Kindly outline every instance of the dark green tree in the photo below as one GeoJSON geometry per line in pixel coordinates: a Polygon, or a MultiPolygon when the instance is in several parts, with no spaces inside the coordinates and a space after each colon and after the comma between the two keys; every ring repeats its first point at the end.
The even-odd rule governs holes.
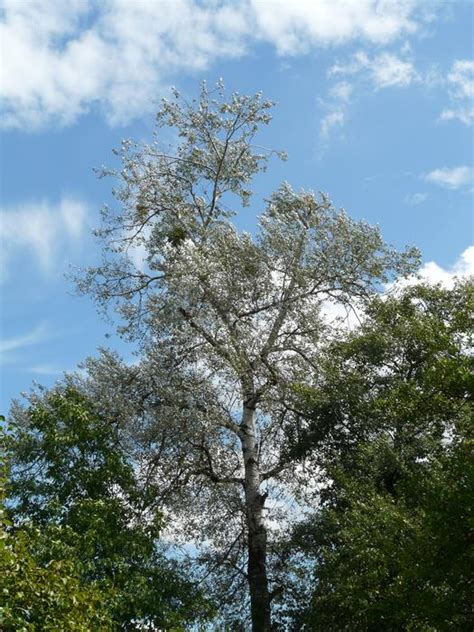
{"type": "Polygon", "coordinates": [[[45,545],[41,532],[31,529],[17,529],[12,532],[10,523],[5,519],[2,508],[2,522],[0,526],[0,570],[1,580],[0,603],[0,628],[6,632],[38,630],[49,631],[59,630],[81,632],[96,630],[106,631],[115,629],[107,603],[114,595],[112,591],[104,591],[102,587],[82,580],[77,564],[71,559],[54,560],[46,565],[37,560],[37,551],[45,545]]]}
{"type": "Polygon", "coordinates": [[[128,457],[119,426],[111,417],[101,413],[96,405],[70,386],[59,385],[51,390],[33,395],[27,407],[17,405],[13,408],[11,429],[6,442],[12,465],[8,489],[8,506],[14,527],[34,534],[36,563],[48,569],[73,559],[81,581],[87,586],[98,586],[108,593],[107,610],[117,629],[134,629],[143,624],[178,630],[205,617],[211,611],[196,587],[179,568],[178,562],[168,561],[158,546],[162,520],[154,495],[152,500],[143,485],[136,464],[128,457]]]}
{"type": "Polygon", "coordinates": [[[298,391],[306,409],[299,435],[292,435],[293,447],[323,472],[320,508],[295,531],[294,544],[305,562],[298,567],[312,579],[306,583],[306,608],[302,603],[302,587],[293,605],[293,621],[296,629],[321,630],[472,630],[474,622],[471,603],[472,575],[472,499],[474,495],[474,473],[472,455],[474,288],[469,281],[447,290],[436,287],[414,286],[388,299],[374,301],[362,326],[343,342],[335,342],[328,350],[324,371],[320,374],[318,388],[298,391]]]}
{"type": "Polygon", "coordinates": [[[8,518],[5,506],[8,464],[2,451],[0,467],[0,575],[1,579],[0,600],[0,628],[6,632],[43,630],[48,631],[59,630],[83,632],[93,629],[99,629],[105,632],[114,628],[106,602],[112,595],[111,590],[104,591],[95,583],[85,583],[81,581],[80,572],[74,560],[69,559],[55,560],[46,566],[38,562],[36,554],[45,544],[41,532],[36,529],[13,528],[12,522],[8,518]]]}

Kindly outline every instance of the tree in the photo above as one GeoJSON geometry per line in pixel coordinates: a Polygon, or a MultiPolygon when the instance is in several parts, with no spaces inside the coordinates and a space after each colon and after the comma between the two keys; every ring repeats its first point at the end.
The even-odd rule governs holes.
{"type": "Polygon", "coordinates": [[[0,596],[0,628],[6,632],[20,630],[31,631],[40,629],[47,631],[59,630],[85,632],[92,629],[113,630],[112,621],[105,603],[112,593],[102,590],[96,583],[84,584],[81,580],[79,571],[73,559],[65,559],[44,565],[37,560],[36,553],[44,544],[41,533],[34,529],[13,529],[5,508],[5,499],[7,475],[7,462],[3,459],[0,472],[0,574],[2,578],[0,596]]]}
{"type": "Polygon", "coordinates": [[[142,450],[147,443],[149,472],[171,475],[170,457],[194,503],[208,501],[215,507],[208,523],[222,569],[228,562],[248,583],[253,630],[271,630],[271,600],[282,588],[268,574],[267,498],[275,495],[294,464],[281,449],[285,426],[293,423],[291,410],[284,401],[289,384],[302,378],[315,363],[326,332],[320,306],[329,299],[347,306],[367,298],[394,275],[410,273],[417,261],[413,249],[401,255],[384,244],[378,230],[333,208],[329,198],[283,185],[268,199],[256,237],[236,229],[231,219],[239,205],[249,206],[251,193],[248,187],[253,176],[264,169],[271,153],[252,144],[260,125],[269,123],[271,103],[262,100],[260,93],[250,97],[233,94],[227,101],[221,84],[210,94],[204,84],[199,99],[188,104],[176,93],[172,101],[165,101],[157,116],[158,127],[171,127],[179,141],[176,147],[164,148],[157,135],[152,144],[141,146],[125,140],[118,153],[122,162],[121,171],[103,170],[121,181],[115,192],[120,208],[104,210],[104,225],[97,233],[104,243],[104,264],[87,272],[79,281],[79,290],[93,295],[101,306],[114,304],[123,320],[120,330],[125,336],[142,340],[143,364],[129,370],[110,356],[89,368],[103,388],[108,374],[118,376],[111,399],[128,390],[123,406],[136,397],[142,450]],[[132,262],[132,251],[145,253],[138,268],[132,262]],[[246,556],[246,568],[242,568],[242,555],[246,556]]]}
{"type": "MultiPolygon", "coordinates": [[[[97,589],[107,596],[99,606],[104,618],[109,617],[111,629],[134,630],[145,624],[177,630],[211,616],[211,605],[177,564],[166,559],[159,545],[162,517],[154,497],[144,488],[123,443],[119,425],[69,384],[57,384],[53,389],[33,394],[27,407],[16,405],[12,412],[12,425],[5,442],[10,455],[11,469],[8,482],[8,511],[13,520],[13,529],[17,544],[13,550],[22,556],[21,572],[26,586],[53,579],[57,573],[74,571],[70,583],[64,585],[65,591],[81,581],[83,602],[97,589]],[[21,544],[26,540],[32,544],[21,544]]],[[[86,629],[107,629],[91,624],[86,629]]]]}
{"type": "Polygon", "coordinates": [[[294,532],[295,549],[304,554],[306,576],[311,578],[306,609],[300,599],[293,616],[295,629],[326,630],[429,630],[472,629],[470,529],[474,473],[472,462],[473,342],[474,285],[469,280],[451,290],[419,286],[409,288],[397,296],[373,302],[363,326],[343,342],[335,342],[328,351],[325,369],[318,376],[318,387],[312,390],[305,387],[303,397],[307,426],[293,445],[325,470],[326,486],[322,494],[322,506],[294,532]],[[320,427],[334,427],[333,439],[320,444],[320,427]]]}
{"type": "Polygon", "coordinates": [[[83,583],[73,560],[56,560],[47,566],[38,562],[31,550],[35,551],[38,545],[35,532],[20,530],[13,535],[1,525],[0,534],[0,570],[2,577],[2,592],[0,596],[0,626],[5,632],[23,630],[43,630],[48,631],[61,630],[78,632],[87,632],[92,629],[98,629],[106,631],[114,629],[106,601],[112,594],[102,591],[99,587],[83,583]]]}

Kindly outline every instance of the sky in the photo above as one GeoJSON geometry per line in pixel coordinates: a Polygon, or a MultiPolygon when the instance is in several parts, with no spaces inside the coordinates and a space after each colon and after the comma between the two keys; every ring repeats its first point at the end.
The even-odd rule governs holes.
{"type": "Polygon", "coordinates": [[[0,258],[1,319],[0,324],[1,385],[0,412],[7,413],[11,400],[38,383],[49,386],[103,346],[115,348],[129,361],[134,350],[116,336],[113,323],[100,318],[91,299],[77,296],[67,271],[96,263],[100,250],[90,231],[100,223],[100,207],[112,202],[113,181],[97,178],[94,168],[117,165],[112,151],[125,137],[147,142],[154,129],[154,113],[173,85],[189,99],[198,94],[200,80],[213,84],[222,76],[228,90],[249,93],[261,91],[276,103],[273,121],[261,134],[260,144],[288,152],[288,162],[273,162],[267,173],[256,178],[254,202],[236,220],[240,229],[254,231],[266,197],[286,179],[294,187],[322,191],[354,217],[378,224],[386,240],[395,246],[416,245],[423,254],[422,274],[431,281],[449,285],[455,276],[474,274],[473,217],[473,130],[474,115],[473,2],[466,0],[243,0],[239,1],[155,0],[0,0],[1,183],[0,258]]]}

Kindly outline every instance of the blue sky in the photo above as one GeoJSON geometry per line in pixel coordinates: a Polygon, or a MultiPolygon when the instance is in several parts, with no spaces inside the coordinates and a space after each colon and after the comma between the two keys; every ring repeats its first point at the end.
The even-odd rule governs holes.
{"type": "Polygon", "coordinates": [[[222,76],[228,89],[251,93],[260,90],[277,103],[272,124],[262,132],[261,144],[288,151],[289,161],[275,164],[255,181],[256,194],[252,207],[236,218],[241,229],[253,230],[263,199],[285,179],[294,186],[322,190],[355,217],[379,224],[387,241],[398,246],[416,244],[423,253],[423,274],[429,279],[449,284],[454,276],[474,274],[473,219],[473,124],[474,118],[473,3],[469,1],[403,0],[224,1],[58,0],[4,0],[0,2],[2,71],[0,81],[2,99],[0,264],[1,318],[0,341],[2,381],[0,412],[7,412],[10,400],[30,388],[34,380],[48,386],[102,346],[112,346],[129,358],[133,350],[115,337],[113,325],[100,320],[90,299],[74,295],[74,286],[63,277],[71,266],[85,266],[96,260],[99,251],[89,231],[98,224],[101,204],[111,202],[111,181],[97,179],[92,168],[115,163],[112,151],[126,136],[145,141],[151,134],[157,102],[174,85],[186,95],[195,96],[201,79],[212,83],[222,76]]]}

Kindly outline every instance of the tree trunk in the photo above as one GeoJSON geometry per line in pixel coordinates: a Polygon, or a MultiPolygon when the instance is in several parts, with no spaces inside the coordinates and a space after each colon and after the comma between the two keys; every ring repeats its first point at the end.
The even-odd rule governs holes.
{"type": "Polygon", "coordinates": [[[263,515],[263,511],[266,495],[260,493],[260,472],[258,460],[258,445],[256,437],[255,416],[256,416],[255,405],[244,402],[240,436],[242,447],[245,471],[245,495],[246,517],[248,532],[248,577],[251,607],[252,632],[270,632],[271,628],[270,594],[269,593],[267,573],[267,531],[263,515]]]}

